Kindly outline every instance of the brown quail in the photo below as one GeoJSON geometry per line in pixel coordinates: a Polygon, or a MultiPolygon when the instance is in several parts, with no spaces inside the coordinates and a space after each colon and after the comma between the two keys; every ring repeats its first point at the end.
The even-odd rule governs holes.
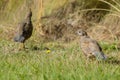
{"type": "Polygon", "coordinates": [[[95,58],[98,60],[106,60],[107,57],[105,55],[102,50],[102,49],[96,40],[91,39],[88,35],[86,31],[85,33],[85,31],[81,29],[77,31],[77,33],[80,37],[80,46],[82,51],[88,59],[95,58]]]}
{"type": "Polygon", "coordinates": [[[14,41],[17,42],[21,43],[20,49],[24,49],[25,47],[24,42],[25,44],[25,41],[31,37],[33,29],[33,25],[31,20],[32,14],[32,12],[30,8],[28,12],[28,13],[24,21],[18,24],[17,31],[16,35],[15,33],[14,41]]]}

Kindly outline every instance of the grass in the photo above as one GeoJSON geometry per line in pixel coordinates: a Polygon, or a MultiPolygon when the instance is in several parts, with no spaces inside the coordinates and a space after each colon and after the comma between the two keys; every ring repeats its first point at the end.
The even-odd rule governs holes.
{"type": "MultiPolygon", "coordinates": [[[[39,43],[37,43],[31,40],[27,45],[28,49],[24,51],[18,51],[14,48],[19,44],[16,44],[10,41],[5,40],[1,40],[0,47],[0,80],[109,80],[119,80],[120,78],[120,63],[117,64],[104,62],[100,63],[99,64],[94,61],[86,65],[85,62],[86,64],[85,58],[81,52],[79,45],[77,43],[61,44],[58,42],[39,43]],[[51,52],[52,53],[47,54],[43,47],[47,47],[46,46],[50,48],[51,52]],[[39,48],[38,50],[34,50],[33,45],[34,44],[39,48]],[[30,43],[31,42],[33,43],[30,43]]],[[[119,57],[114,57],[113,55],[114,59],[119,60],[119,57]]],[[[111,56],[112,58],[112,53],[109,53],[109,57],[111,56]]],[[[102,46],[103,47],[104,47],[103,43],[102,46]]],[[[117,52],[116,55],[118,55],[117,52]]]]}
{"type": "MultiPolygon", "coordinates": [[[[0,40],[0,80],[120,80],[120,54],[119,56],[120,51],[117,49],[116,48],[116,43],[110,44],[102,42],[101,45],[105,53],[109,58],[108,61],[99,63],[96,63],[96,61],[93,61],[88,64],[86,64],[86,59],[82,53],[79,46],[80,45],[75,42],[68,43],[54,42],[39,42],[39,40],[38,38],[36,43],[32,38],[26,44],[28,48],[27,50],[23,51],[19,51],[17,50],[18,46],[18,44],[8,40],[3,39],[7,36],[4,30],[9,30],[7,34],[9,34],[9,31],[13,31],[7,27],[6,27],[2,30],[1,28],[0,33],[2,34],[0,40]],[[51,52],[48,54],[44,48],[45,47],[46,47],[50,48],[51,52]]],[[[7,22],[6,18],[14,23],[15,20],[16,23],[18,19],[19,21],[19,17],[18,16],[17,20],[15,15],[16,13],[17,15],[22,14],[18,12],[19,8],[19,7],[22,12],[24,7],[25,6],[21,7],[22,3],[26,4],[22,1],[24,0],[18,2],[19,4],[19,6],[16,4],[15,5],[13,4],[17,2],[15,0],[14,0],[7,4],[9,4],[5,9],[5,12],[8,13],[11,11],[11,12],[7,17],[3,18],[5,16],[0,16],[3,22],[5,22],[7,25],[6,20],[7,22]],[[14,13],[14,17],[15,19],[13,20],[11,20],[12,16],[8,16],[13,13],[14,13]],[[8,10],[8,12],[6,12],[7,8],[8,10]]],[[[48,2],[46,2],[44,11],[45,13],[43,14],[50,14],[54,8],[58,8],[58,7],[63,5],[67,0],[61,1],[63,2],[58,2],[54,0],[51,2],[53,0],[49,0],[49,4],[48,2]],[[52,2],[52,6],[51,4],[52,2]]],[[[114,9],[114,12],[118,14],[119,10],[119,6],[116,4],[118,7],[115,8],[111,3],[101,0],[98,1],[100,1],[105,3],[107,4],[114,9]]],[[[91,0],[91,2],[88,2],[88,0],[84,1],[87,2],[89,8],[89,4],[91,4],[90,6],[95,3],[96,3],[97,0],[91,0]]],[[[34,9],[40,10],[39,9],[38,2],[38,0],[35,0],[33,9],[36,5],[38,6],[34,9]]],[[[37,13],[36,10],[34,10],[34,18],[37,13]]],[[[2,2],[0,2],[0,7],[2,4],[2,2]]],[[[115,3],[117,2],[113,0],[114,4],[115,3]]],[[[80,1],[83,2],[82,0],[80,1]]],[[[22,17],[21,15],[20,18],[22,17]]]]}

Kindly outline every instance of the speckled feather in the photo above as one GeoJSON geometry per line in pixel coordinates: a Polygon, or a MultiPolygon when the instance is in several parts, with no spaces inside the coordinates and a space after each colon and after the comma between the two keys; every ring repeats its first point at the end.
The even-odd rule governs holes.
{"type": "Polygon", "coordinates": [[[80,38],[80,46],[83,53],[89,58],[97,57],[96,58],[96,59],[101,60],[105,60],[106,58],[106,57],[103,52],[102,49],[98,43],[98,42],[92,39],[88,36],[86,32],[85,33],[84,31],[85,35],[81,35],[80,38]]]}

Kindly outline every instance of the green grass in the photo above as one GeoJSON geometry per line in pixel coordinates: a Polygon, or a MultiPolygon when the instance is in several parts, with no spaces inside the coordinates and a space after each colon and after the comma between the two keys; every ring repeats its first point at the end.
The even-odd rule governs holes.
{"type": "MultiPolygon", "coordinates": [[[[100,63],[96,63],[96,61],[90,62],[90,63],[86,65],[86,63],[85,58],[81,52],[79,45],[76,43],[72,43],[66,44],[68,43],[63,44],[63,43],[61,44],[58,42],[41,43],[37,43],[29,40],[29,44],[28,42],[26,43],[28,48],[28,49],[24,51],[17,51],[16,47],[19,45],[12,42],[13,41],[1,40],[0,47],[0,80],[119,80],[120,78],[120,63],[117,64],[111,63],[104,62],[100,63]],[[47,47],[48,47],[51,49],[51,53],[47,54],[45,50],[42,48],[47,47]],[[33,47],[34,47],[33,44],[39,48],[38,50],[34,50],[33,47]]],[[[113,57],[111,52],[110,54],[109,52],[109,57],[113,57]]],[[[119,60],[119,57],[116,57],[113,59],[119,60]]],[[[104,45],[101,46],[104,47],[104,45]]],[[[116,54],[117,56],[117,53],[116,54]]]]}

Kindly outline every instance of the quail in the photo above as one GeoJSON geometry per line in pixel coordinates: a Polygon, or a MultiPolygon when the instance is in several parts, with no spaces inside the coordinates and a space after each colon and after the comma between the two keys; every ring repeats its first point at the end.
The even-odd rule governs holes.
{"type": "Polygon", "coordinates": [[[31,20],[32,14],[31,8],[30,10],[29,8],[28,14],[26,16],[24,21],[18,24],[17,29],[17,33],[15,34],[14,41],[17,42],[21,43],[21,44],[19,49],[22,50],[20,49],[25,49],[25,44],[24,46],[25,41],[31,37],[33,29],[33,25],[31,20]]]}
{"type": "Polygon", "coordinates": [[[77,32],[77,33],[80,37],[80,45],[81,49],[85,56],[89,59],[96,58],[98,60],[106,60],[107,57],[106,56],[103,52],[101,47],[96,40],[93,39],[88,36],[87,32],[83,31],[85,30],[79,29],[77,32]]]}

